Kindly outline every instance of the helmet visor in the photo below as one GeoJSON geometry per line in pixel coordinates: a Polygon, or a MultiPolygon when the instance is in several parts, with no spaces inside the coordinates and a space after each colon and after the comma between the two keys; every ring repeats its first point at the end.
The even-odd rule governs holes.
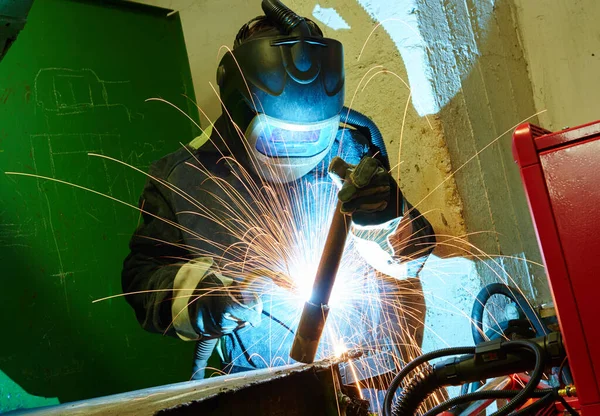
{"type": "Polygon", "coordinates": [[[339,125],[339,115],[318,123],[302,124],[290,123],[261,114],[257,114],[248,127],[246,136],[250,143],[253,143],[257,151],[266,156],[277,158],[306,158],[320,154],[329,147],[335,138],[339,125]]]}

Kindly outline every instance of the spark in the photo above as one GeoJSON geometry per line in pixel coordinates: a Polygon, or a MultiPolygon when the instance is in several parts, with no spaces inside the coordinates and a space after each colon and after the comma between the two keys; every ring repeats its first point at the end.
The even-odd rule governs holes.
{"type": "MultiPolygon", "coordinates": [[[[262,298],[277,297],[271,308],[286,307],[291,311],[285,323],[288,328],[296,329],[304,301],[309,295],[315,273],[337,197],[337,190],[327,178],[324,167],[307,181],[284,185],[259,182],[232,158],[223,157],[220,161],[231,165],[237,184],[216,177],[197,160],[188,164],[204,183],[214,185],[210,195],[217,203],[216,209],[209,210],[195,197],[162,180],[114,158],[90,153],[91,157],[103,158],[129,167],[166,188],[190,206],[190,211],[180,211],[180,215],[198,216],[218,224],[239,242],[228,246],[215,242],[212,237],[163,219],[169,225],[177,228],[193,237],[185,244],[176,244],[197,256],[210,255],[218,259],[222,272],[226,275],[245,277],[238,291],[256,287],[267,287],[262,298]],[[211,249],[196,247],[199,242],[211,243],[211,249]]],[[[394,354],[397,368],[421,353],[412,327],[400,324],[411,320],[423,324],[418,305],[401,300],[411,294],[401,290],[391,290],[382,295],[380,286],[391,280],[371,271],[365,264],[355,245],[350,241],[343,258],[330,303],[331,309],[318,358],[338,356],[349,349],[359,349],[372,352],[382,351],[391,347],[405,354],[394,354]],[[374,318],[384,308],[390,311],[390,316],[380,320],[374,318]]],[[[282,351],[290,344],[292,333],[276,340],[273,333],[268,333],[256,343],[267,342],[274,344],[268,356],[250,355],[268,368],[291,363],[284,358],[289,351],[282,351]]],[[[495,260],[469,243],[467,237],[437,235],[445,240],[437,244],[455,248],[471,258],[495,260]]],[[[106,194],[58,179],[25,173],[8,172],[8,174],[34,177],[67,185],[105,197],[152,216],[152,213],[106,194]]],[[[457,309],[449,299],[436,299],[435,309],[440,311],[457,309]]],[[[191,302],[199,301],[203,296],[223,296],[217,289],[194,295],[191,302]]],[[[144,291],[109,296],[93,301],[98,302],[112,298],[150,292],[144,291]]],[[[360,384],[362,388],[377,388],[367,383],[360,384]]],[[[442,280],[448,278],[440,268],[439,273],[442,280]]],[[[233,357],[234,363],[244,357],[233,357]]],[[[356,370],[351,363],[351,372],[356,370]]],[[[415,238],[413,233],[407,239],[415,238]]]]}
{"type": "MultiPolygon", "coordinates": [[[[234,288],[210,289],[200,293],[195,289],[183,295],[190,298],[190,303],[201,301],[203,297],[228,295],[235,300],[246,291],[258,291],[265,303],[269,302],[271,311],[285,308],[287,312],[283,318],[275,317],[286,330],[271,328],[238,356],[232,357],[232,365],[245,359],[245,355],[262,343],[271,346],[267,355],[251,353],[249,359],[255,359],[264,367],[277,367],[291,362],[287,355],[304,303],[310,295],[313,282],[337,199],[337,190],[328,178],[324,164],[305,179],[290,184],[262,181],[233,156],[226,132],[222,132],[211,122],[216,135],[208,140],[220,139],[226,150],[216,146],[221,156],[217,163],[228,166],[231,176],[225,179],[212,174],[213,166],[204,166],[194,152],[188,148],[191,158],[185,165],[206,191],[202,195],[180,189],[164,179],[153,176],[131,165],[110,156],[90,153],[90,157],[101,158],[130,168],[171,193],[187,206],[176,214],[181,218],[198,218],[218,226],[228,238],[219,241],[214,234],[210,235],[156,215],[148,210],[95,190],[55,178],[32,174],[15,172],[5,173],[51,181],[92,193],[129,207],[179,230],[185,237],[185,243],[153,239],[158,242],[186,250],[192,258],[207,256],[214,258],[221,273],[236,280],[239,284],[234,288]],[[208,207],[200,197],[213,200],[214,206],[208,207]]],[[[419,296],[418,289],[407,287],[369,268],[354,242],[349,239],[330,300],[330,311],[321,345],[317,354],[318,359],[343,356],[347,351],[356,349],[369,353],[383,353],[391,355],[397,368],[419,355],[418,325],[435,334],[434,330],[425,324],[422,301],[410,298],[419,296]]],[[[452,248],[466,258],[489,261],[503,271],[498,261],[480,250],[468,241],[468,236],[436,235],[442,239],[436,246],[452,248]]],[[[369,69],[363,76],[353,95],[348,108],[352,108],[355,99],[379,73],[394,74],[410,90],[407,83],[402,78],[379,65],[369,69]]],[[[234,132],[249,157],[249,164],[256,173],[263,169],[251,155],[250,144],[224,107],[234,132]]],[[[436,298],[430,310],[455,313],[471,319],[449,299],[436,298]]],[[[480,150],[452,173],[424,198],[415,207],[478,155],[515,127],[513,127],[480,150]]],[[[117,294],[95,299],[93,303],[121,297],[156,292],[172,292],[171,288],[117,294]]],[[[172,106],[200,128],[188,114],[168,101],[158,98],[148,99],[172,106]]],[[[442,282],[453,277],[444,272],[443,267],[435,267],[433,271],[442,282]]],[[[515,281],[506,273],[500,275],[495,268],[484,262],[500,280],[515,281]]],[[[360,388],[381,388],[370,376],[360,388]]],[[[401,134],[401,142],[411,95],[410,91],[404,113],[401,134]]],[[[190,258],[171,258],[174,264],[186,263],[190,258]]],[[[418,229],[406,237],[405,243],[414,239],[418,229]]],[[[350,368],[356,379],[356,368],[350,360],[350,368]]],[[[262,104],[249,95],[258,109],[262,104]]],[[[407,217],[402,224],[413,221],[407,217]]],[[[376,374],[378,369],[366,369],[376,374]]],[[[432,402],[440,403],[439,397],[432,402]]]]}

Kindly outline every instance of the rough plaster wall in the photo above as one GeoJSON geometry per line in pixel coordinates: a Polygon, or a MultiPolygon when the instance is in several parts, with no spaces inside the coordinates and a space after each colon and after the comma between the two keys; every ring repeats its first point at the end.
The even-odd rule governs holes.
{"type": "Polygon", "coordinates": [[[465,0],[443,1],[422,1],[421,27],[433,28],[433,31],[421,30],[428,45],[439,52],[433,65],[438,69],[437,78],[460,84],[458,91],[442,108],[439,115],[454,167],[459,169],[456,178],[464,206],[464,214],[471,241],[476,247],[475,253],[491,255],[488,259],[477,262],[478,269],[485,282],[504,281],[522,288],[529,297],[535,297],[537,302],[550,300],[543,269],[539,266],[540,256],[517,167],[514,163],[511,151],[511,129],[522,120],[535,114],[530,83],[517,35],[511,3],[507,0],[487,1],[465,0]],[[476,60],[471,58],[475,52],[476,60]]]}
{"type": "Polygon", "coordinates": [[[539,0],[534,2],[527,0],[515,0],[521,36],[529,66],[536,108],[547,111],[539,117],[542,126],[550,130],[558,130],[568,126],[574,126],[600,119],[600,30],[597,25],[600,14],[600,3],[596,0],[539,0]]]}

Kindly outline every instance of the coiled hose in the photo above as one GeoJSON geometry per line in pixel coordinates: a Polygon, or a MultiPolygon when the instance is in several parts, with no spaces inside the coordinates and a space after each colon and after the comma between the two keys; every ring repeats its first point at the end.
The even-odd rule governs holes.
{"type": "MultiPolygon", "coordinates": [[[[412,361],[393,379],[384,398],[383,411],[384,416],[411,416],[415,414],[421,402],[420,398],[425,398],[437,388],[442,386],[437,380],[434,373],[418,379],[416,386],[411,384],[411,389],[399,398],[399,402],[394,407],[394,412],[391,412],[393,397],[404,377],[419,365],[432,359],[450,355],[467,354],[475,354],[475,347],[459,347],[436,351],[423,355],[412,361]],[[431,389],[426,392],[426,388],[431,389]]],[[[527,385],[513,397],[511,401],[496,411],[492,416],[505,416],[532,396],[543,374],[545,362],[544,355],[540,346],[533,342],[524,340],[504,342],[500,348],[508,350],[517,349],[528,349],[535,354],[535,366],[527,385]]],[[[463,401],[469,400],[480,400],[478,395],[482,392],[477,392],[461,396],[463,401]]],[[[438,407],[447,405],[448,401],[425,414],[429,416],[434,415],[441,411],[438,407]]],[[[459,403],[454,403],[451,407],[459,403]]]]}
{"type": "Polygon", "coordinates": [[[205,339],[197,342],[195,351],[194,356],[194,361],[192,379],[197,380],[203,379],[205,375],[205,371],[208,361],[218,342],[220,338],[214,338],[210,339],[205,339]]]}
{"type": "Polygon", "coordinates": [[[437,379],[432,366],[428,365],[421,369],[411,380],[407,386],[403,389],[397,402],[393,406],[392,411],[392,415],[411,415],[415,414],[421,403],[434,391],[439,387],[437,379]]]}
{"type": "Polygon", "coordinates": [[[295,27],[300,27],[300,33],[306,36],[310,34],[310,31],[307,26],[305,20],[278,0],[263,0],[261,6],[266,16],[284,29],[289,35],[295,27]]]}
{"type": "Polygon", "coordinates": [[[343,106],[342,113],[342,122],[358,128],[367,129],[371,142],[381,156],[379,160],[383,163],[386,170],[390,171],[390,165],[387,151],[383,137],[377,125],[369,118],[365,115],[355,110],[343,106]]]}
{"type": "Polygon", "coordinates": [[[475,347],[456,347],[452,348],[448,348],[435,351],[422,355],[409,363],[395,376],[389,386],[384,399],[383,408],[383,416],[393,416],[392,411],[392,403],[396,392],[404,378],[414,369],[420,365],[433,359],[454,355],[469,354],[475,354],[475,347]]]}

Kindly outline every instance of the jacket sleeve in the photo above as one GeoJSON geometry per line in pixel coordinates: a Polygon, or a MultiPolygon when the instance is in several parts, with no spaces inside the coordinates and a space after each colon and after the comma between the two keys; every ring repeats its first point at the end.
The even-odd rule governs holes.
{"type": "Polygon", "coordinates": [[[130,252],[124,261],[122,273],[122,288],[126,299],[132,307],[141,326],[145,329],[152,332],[163,333],[174,336],[176,332],[172,324],[173,319],[172,312],[173,287],[176,276],[190,255],[189,251],[181,246],[183,240],[181,231],[176,224],[176,218],[168,201],[168,199],[158,188],[167,189],[152,180],[148,180],[139,201],[142,221],[135,232],[129,243],[130,252]]]}

